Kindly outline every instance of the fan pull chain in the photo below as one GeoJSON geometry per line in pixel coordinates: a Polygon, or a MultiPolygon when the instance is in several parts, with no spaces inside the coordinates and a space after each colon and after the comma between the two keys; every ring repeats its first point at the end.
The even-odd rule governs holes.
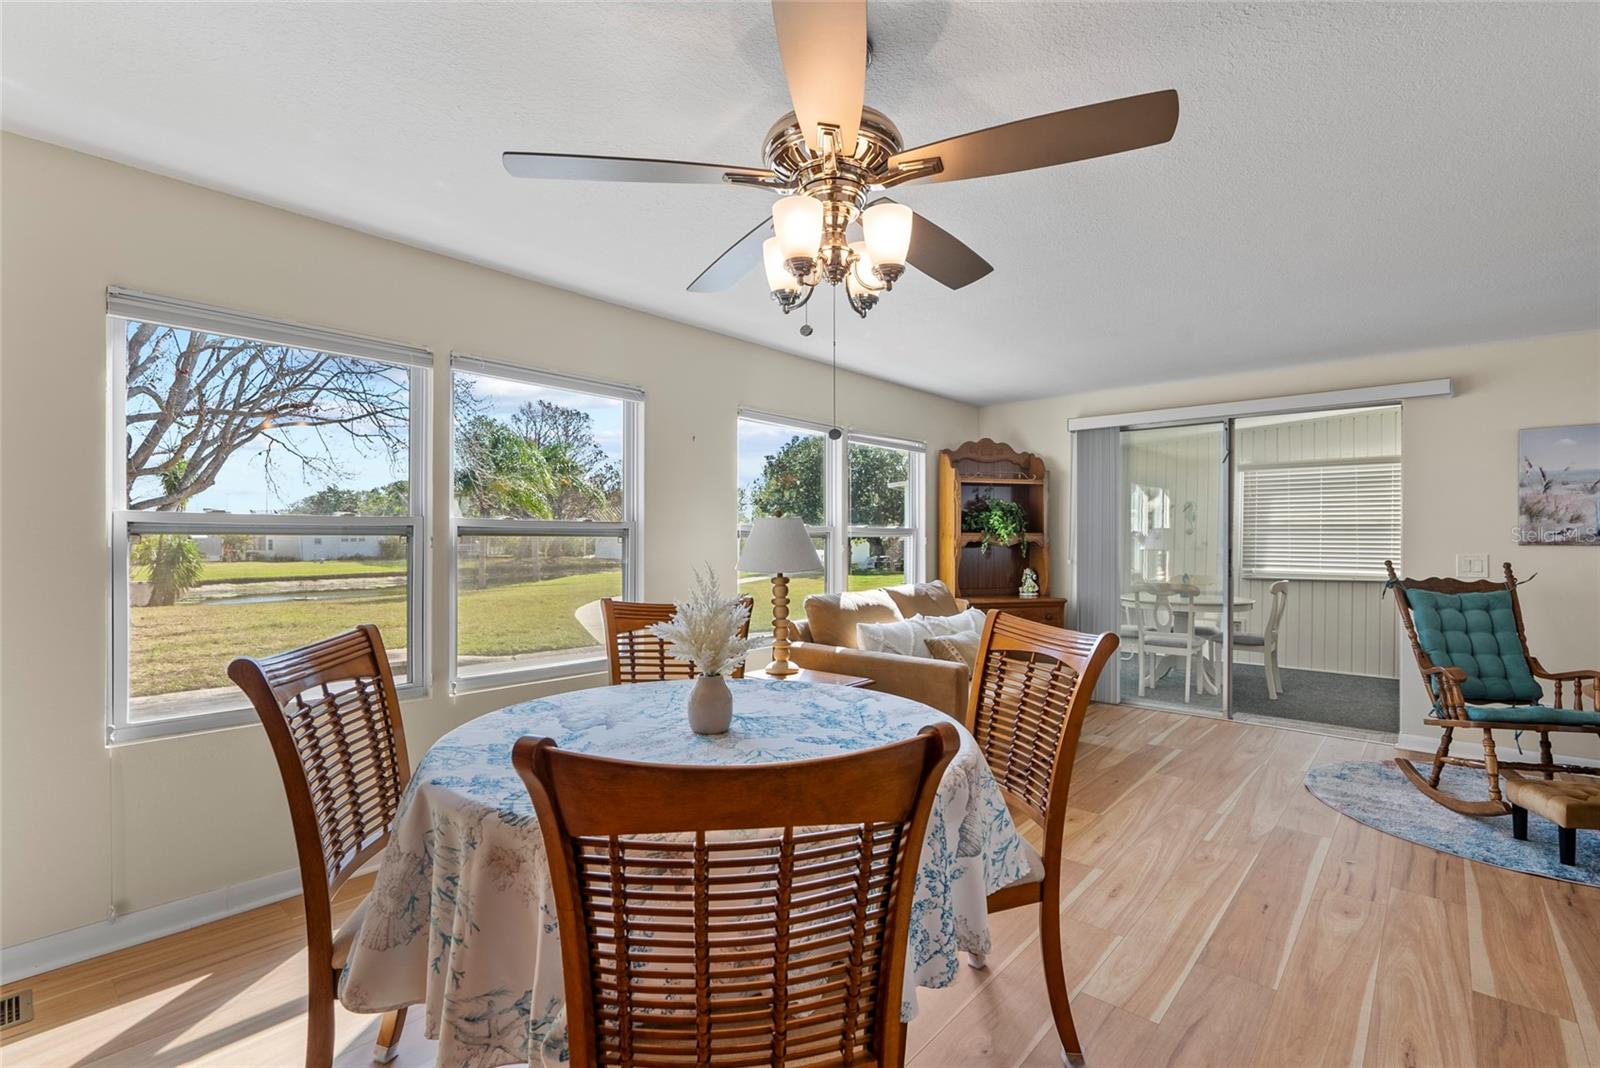
{"type": "Polygon", "coordinates": [[[832,404],[832,424],[829,431],[829,437],[833,440],[839,440],[842,436],[842,431],[838,424],[837,411],[837,337],[838,315],[838,286],[832,286],[832,361],[831,368],[832,404]]]}

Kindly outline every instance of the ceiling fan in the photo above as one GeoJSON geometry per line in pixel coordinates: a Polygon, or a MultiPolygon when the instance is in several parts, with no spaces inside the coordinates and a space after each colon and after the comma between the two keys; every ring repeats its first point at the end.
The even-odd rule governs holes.
{"type": "Polygon", "coordinates": [[[779,50],[795,110],[776,121],[764,141],[765,168],[658,159],[505,151],[502,163],[511,175],[528,178],[667,183],[727,183],[780,193],[771,213],[718,257],[687,288],[694,293],[727,290],[762,262],[772,296],[786,314],[807,302],[817,283],[844,284],[851,307],[864,317],[911,265],[947,287],[957,290],[989,274],[993,267],[959,239],[879,192],[911,183],[955,181],[1048,167],[1164,143],[1174,135],[1179,109],[1177,92],[1170,89],[1044,114],[906,149],[896,126],[880,112],[863,104],[868,56],[866,0],[772,0],[779,50]],[[863,240],[850,240],[858,219],[863,240]]]}

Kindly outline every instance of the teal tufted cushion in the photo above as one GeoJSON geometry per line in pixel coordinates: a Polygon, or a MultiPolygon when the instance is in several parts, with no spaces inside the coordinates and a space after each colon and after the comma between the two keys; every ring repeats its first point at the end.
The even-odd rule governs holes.
{"type": "Polygon", "coordinates": [[[1531,724],[1556,724],[1580,726],[1600,726],[1600,712],[1589,710],[1557,709],[1542,705],[1510,707],[1481,707],[1468,705],[1466,710],[1468,719],[1531,724]]]}
{"type": "Polygon", "coordinates": [[[1450,595],[1412,588],[1406,592],[1420,644],[1435,666],[1460,668],[1468,676],[1459,686],[1465,701],[1526,702],[1543,700],[1543,692],[1524,659],[1508,590],[1450,595]]]}

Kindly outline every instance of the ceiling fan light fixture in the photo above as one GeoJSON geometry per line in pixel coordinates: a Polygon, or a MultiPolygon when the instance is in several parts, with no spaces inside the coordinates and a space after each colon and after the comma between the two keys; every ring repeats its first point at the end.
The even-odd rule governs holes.
{"type": "Polygon", "coordinates": [[[798,294],[801,288],[799,282],[788,270],[778,237],[765,239],[762,246],[763,264],[769,290],[776,298],[780,293],[798,294]]]}
{"type": "Polygon", "coordinates": [[[824,219],[824,205],[820,200],[804,195],[791,195],[780,198],[774,203],[772,213],[774,232],[787,270],[797,278],[803,279],[813,271],[823,237],[824,219]]]}
{"type": "Polygon", "coordinates": [[[908,254],[914,215],[910,208],[901,204],[880,202],[866,209],[861,218],[866,248],[870,254],[872,274],[886,285],[890,285],[903,274],[908,254]]]}
{"type": "Polygon", "coordinates": [[[861,292],[875,292],[883,290],[885,286],[873,272],[873,261],[865,241],[857,241],[850,244],[850,249],[853,254],[853,262],[849,281],[861,292]]]}

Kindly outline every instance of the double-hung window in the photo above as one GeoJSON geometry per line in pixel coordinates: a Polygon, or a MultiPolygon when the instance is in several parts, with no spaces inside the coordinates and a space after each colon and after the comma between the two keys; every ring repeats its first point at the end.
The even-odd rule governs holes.
{"type": "Polygon", "coordinates": [[[1263,464],[1240,468],[1239,530],[1242,570],[1247,577],[1271,578],[1384,579],[1384,561],[1401,559],[1401,463],[1396,457],[1312,463],[1263,464]]]}
{"type": "Polygon", "coordinates": [[[423,693],[426,679],[423,620],[427,414],[430,355],[426,350],[113,288],[108,294],[108,343],[111,367],[110,503],[113,586],[108,740],[118,743],[252,722],[255,714],[225,674],[233,657],[277,653],[365,622],[379,624],[401,693],[423,693]]]}
{"type": "MultiPolygon", "coordinates": [[[[745,410],[739,414],[737,434],[738,532],[740,549],[755,517],[796,514],[803,519],[824,564],[821,573],[792,577],[788,590],[793,612],[810,593],[865,589],[920,580],[924,572],[924,445],[852,432],[838,439],[830,438],[827,426],[745,410]]],[[[765,631],[772,627],[768,576],[740,573],[740,590],[755,595],[752,630],[765,631]]]]}
{"type": "Polygon", "coordinates": [[[639,579],[643,393],[635,388],[530,370],[455,353],[452,357],[452,518],[454,555],[451,630],[453,638],[452,685],[459,691],[598,669],[604,659],[600,599],[607,597],[638,599],[639,579]]]}

